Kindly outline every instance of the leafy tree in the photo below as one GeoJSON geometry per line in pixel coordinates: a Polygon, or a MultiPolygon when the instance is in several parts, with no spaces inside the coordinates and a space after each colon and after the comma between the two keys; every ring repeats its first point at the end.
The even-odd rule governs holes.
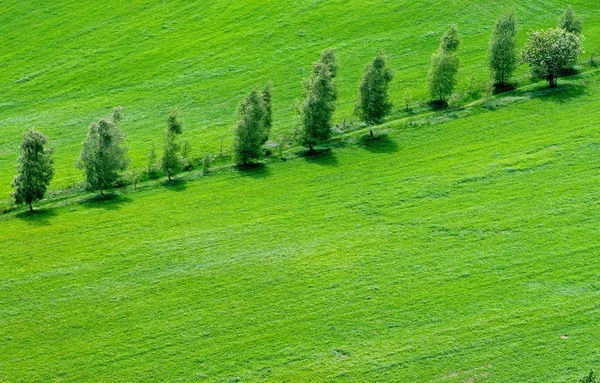
{"type": "Polygon", "coordinates": [[[266,143],[268,139],[272,125],[272,108],[271,104],[272,98],[272,84],[270,80],[265,86],[261,94],[261,98],[263,109],[264,109],[263,134],[262,144],[266,143]]]}
{"type": "Polygon", "coordinates": [[[18,174],[14,179],[12,183],[14,190],[12,195],[16,204],[28,204],[30,211],[33,211],[32,204],[34,202],[43,199],[47,188],[54,174],[52,154],[53,150],[44,148],[47,142],[47,138],[43,134],[38,131],[32,129],[24,134],[21,149],[21,154],[18,159],[17,170],[18,174]]]}
{"type": "Polygon", "coordinates": [[[572,9],[571,5],[569,5],[560,18],[559,23],[559,27],[566,31],[577,35],[582,33],[582,24],[581,20],[576,17],[572,9]]]}
{"type": "Polygon", "coordinates": [[[558,78],[561,72],[572,67],[575,63],[578,56],[582,53],[580,37],[561,28],[530,32],[528,40],[522,54],[523,61],[529,65],[533,77],[547,80],[550,87],[556,87],[558,78]]]}
{"type": "Polygon", "coordinates": [[[180,154],[180,146],[177,142],[177,137],[182,134],[182,124],[178,117],[178,111],[174,110],[169,116],[167,123],[167,128],[165,134],[165,140],[163,148],[163,154],[160,161],[162,170],[166,173],[169,180],[181,170],[182,164],[182,160],[180,154]]]}
{"type": "Polygon", "coordinates": [[[335,84],[333,80],[337,73],[337,61],[333,50],[329,49],[322,53],[320,61],[313,64],[312,73],[308,80],[304,81],[304,99],[299,109],[301,116],[301,129],[296,133],[299,137],[301,144],[309,148],[309,152],[314,152],[314,146],[320,142],[331,137],[332,133],[332,118],[335,108],[335,102],[337,98],[337,93],[335,84]]]}
{"type": "Polygon", "coordinates": [[[104,190],[113,186],[120,176],[120,172],[126,169],[130,161],[126,156],[128,149],[122,145],[125,135],[118,127],[118,123],[122,118],[120,108],[116,108],[111,118],[103,118],[89,126],[87,136],[83,144],[83,149],[80,155],[77,166],[83,170],[88,188],[92,190],[99,190],[102,196],[104,190]]]}
{"type": "Polygon", "coordinates": [[[499,18],[492,33],[489,44],[489,67],[491,71],[494,82],[500,86],[504,86],[510,78],[516,67],[517,63],[516,40],[517,27],[514,12],[499,18]]]}
{"type": "Polygon", "coordinates": [[[156,149],[154,145],[152,145],[151,149],[147,157],[148,162],[147,163],[147,173],[150,174],[154,173],[156,170],[156,166],[157,158],[156,149]]]}
{"type": "Polygon", "coordinates": [[[432,54],[430,68],[427,78],[428,87],[432,98],[437,98],[442,104],[447,97],[451,95],[457,82],[456,75],[458,73],[459,63],[457,52],[458,47],[460,43],[460,39],[455,25],[452,25],[442,38],[438,50],[432,54]]]}
{"type": "Polygon", "coordinates": [[[392,105],[388,96],[388,90],[389,84],[393,78],[392,70],[386,66],[386,59],[384,54],[380,52],[371,64],[367,66],[363,75],[359,88],[359,98],[355,107],[356,112],[369,127],[371,136],[373,136],[372,124],[379,124],[391,110],[392,105]]]}
{"type": "Polygon", "coordinates": [[[441,40],[440,45],[440,51],[447,53],[456,53],[460,44],[460,37],[456,25],[451,25],[451,27],[446,31],[441,40]]]}
{"type": "Polygon", "coordinates": [[[238,121],[234,129],[234,153],[236,165],[247,165],[251,162],[260,158],[262,153],[262,145],[265,140],[265,131],[264,127],[265,119],[265,110],[262,98],[257,89],[253,89],[250,93],[239,105],[237,111],[238,117],[238,121]]]}

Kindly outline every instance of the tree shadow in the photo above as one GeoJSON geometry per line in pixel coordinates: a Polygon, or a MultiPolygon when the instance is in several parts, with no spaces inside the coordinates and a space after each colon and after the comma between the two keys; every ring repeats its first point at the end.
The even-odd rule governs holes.
{"type": "Polygon", "coordinates": [[[339,164],[338,159],[330,148],[322,148],[320,149],[315,149],[311,152],[308,150],[301,151],[300,154],[308,162],[326,166],[338,166],[339,164]]]}
{"type": "Polygon", "coordinates": [[[389,137],[387,133],[380,133],[372,137],[369,135],[364,135],[359,138],[359,143],[367,150],[374,153],[393,153],[398,151],[398,146],[397,142],[393,139],[389,137]]]}
{"type": "Polygon", "coordinates": [[[494,88],[493,93],[494,95],[501,94],[506,92],[513,91],[517,88],[516,84],[511,83],[508,83],[504,84],[494,84],[493,86],[494,88]]]}
{"type": "Polygon", "coordinates": [[[41,209],[35,209],[32,211],[27,210],[16,214],[16,217],[20,219],[29,224],[36,226],[45,226],[50,225],[50,218],[56,216],[56,212],[52,209],[43,208],[41,209]]]}
{"type": "Polygon", "coordinates": [[[168,179],[162,182],[161,181],[161,185],[170,190],[178,192],[186,190],[187,186],[185,180],[181,178],[174,178],[170,180],[168,180],[168,179]]]}
{"type": "Polygon", "coordinates": [[[120,205],[127,203],[132,201],[132,199],[117,193],[109,193],[102,195],[95,195],[87,198],[82,201],[82,206],[86,208],[100,208],[108,210],[115,210],[119,209],[120,205]]]}
{"type": "Polygon", "coordinates": [[[541,100],[545,101],[549,101],[561,104],[567,102],[572,99],[580,97],[586,94],[588,89],[583,85],[572,83],[567,83],[561,84],[559,83],[557,87],[553,88],[549,88],[549,87],[532,91],[531,91],[530,95],[541,100]]]}
{"type": "Polygon", "coordinates": [[[434,101],[429,101],[427,104],[429,107],[430,108],[435,111],[444,110],[448,108],[448,102],[443,100],[432,100],[434,101]]]}
{"type": "Polygon", "coordinates": [[[236,168],[239,172],[240,175],[253,178],[267,178],[270,174],[269,168],[264,164],[259,162],[260,163],[254,163],[243,165],[237,165],[236,168]]]}

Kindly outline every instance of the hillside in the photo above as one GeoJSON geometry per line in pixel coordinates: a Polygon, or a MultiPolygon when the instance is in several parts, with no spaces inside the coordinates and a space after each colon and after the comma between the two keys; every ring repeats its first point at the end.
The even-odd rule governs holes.
{"type": "Polygon", "coordinates": [[[600,74],[566,80],[556,92],[537,87],[497,100],[498,109],[475,108],[452,115],[437,116],[414,125],[390,124],[387,136],[368,144],[349,136],[327,155],[311,160],[272,161],[265,167],[246,172],[224,171],[169,186],[124,191],[106,202],[85,197],[83,202],[48,207],[35,215],[16,213],[4,215],[0,225],[0,381],[292,381],[573,382],[591,367],[597,369],[600,332],[598,327],[600,194],[600,74]]]}
{"type": "MultiPolygon", "coordinates": [[[[3,2],[0,23],[0,194],[8,197],[21,133],[32,126],[42,130],[56,149],[57,172],[52,188],[69,186],[83,179],[74,165],[90,122],[108,113],[114,105],[122,105],[125,115],[123,129],[128,133],[134,167],[144,167],[146,155],[153,144],[160,147],[166,116],[177,106],[185,123],[185,138],[192,142],[194,156],[218,152],[222,137],[228,147],[236,104],[251,88],[271,79],[274,84],[275,136],[289,134],[295,122],[294,100],[301,95],[301,81],[322,49],[335,46],[341,62],[338,82],[340,93],[337,121],[352,117],[352,110],[359,78],[364,67],[380,49],[385,49],[396,74],[390,93],[398,108],[402,107],[405,93],[409,93],[413,103],[426,101],[424,81],[431,54],[447,26],[455,22],[464,38],[460,53],[462,63],[459,91],[467,91],[472,73],[475,85],[483,88],[486,81],[485,58],[490,30],[499,14],[515,9],[521,28],[519,38],[522,43],[529,29],[555,26],[565,2],[553,0],[522,2],[480,1],[476,3],[460,0],[445,4],[428,1],[329,2],[309,1],[287,2],[246,0],[238,3],[215,1],[209,3],[172,1],[83,3],[72,0],[25,2],[10,0],[3,2]]],[[[587,51],[591,51],[600,44],[600,10],[593,1],[573,1],[573,6],[583,20],[587,51]]],[[[521,68],[516,77],[525,82],[525,68],[521,68]]]]}

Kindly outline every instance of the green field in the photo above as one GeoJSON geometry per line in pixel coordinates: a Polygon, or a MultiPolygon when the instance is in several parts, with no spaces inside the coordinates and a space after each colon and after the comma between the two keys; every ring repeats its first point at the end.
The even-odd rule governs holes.
{"type": "MultiPolygon", "coordinates": [[[[198,170],[182,175],[179,182],[155,181],[119,190],[104,200],[83,194],[42,204],[35,215],[20,210],[0,215],[0,382],[164,381],[253,382],[575,382],[590,369],[600,371],[600,71],[585,67],[586,73],[562,80],[554,91],[528,81],[525,67],[517,72],[521,89],[455,112],[443,111],[401,119],[403,93],[409,89],[415,102],[426,102],[424,83],[428,60],[447,24],[455,22],[463,34],[460,91],[467,92],[470,72],[483,84],[486,78],[484,60],[489,28],[498,14],[514,7],[521,23],[520,41],[529,27],[553,27],[564,3],[544,0],[523,5],[510,2],[374,2],[242,2],[127,4],[108,1],[100,5],[65,1],[6,4],[1,18],[0,129],[0,191],[8,195],[22,131],[34,125],[48,135],[56,150],[57,172],[54,190],[83,178],[73,166],[90,121],[122,104],[135,167],[143,167],[145,154],[152,143],[159,144],[167,113],[178,105],[196,154],[218,151],[220,136],[230,137],[236,103],[251,88],[273,78],[275,93],[275,134],[289,133],[296,119],[292,100],[300,95],[300,83],[323,47],[336,46],[340,59],[338,122],[350,115],[361,69],[383,47],[397,72],[391,94],[398,107],[377,140],[365,140],[361,131],[340,136],[328,144],[332,149],[316,157],[303,157],[291,148],[285,162],[271,157],[262,167],[241,171],[226,166],[205,177],[198,170]]],[[[600,44],[600,8],[592,1],[572,3],[584,21],[585,49],[591,51],[600,44]]]]}

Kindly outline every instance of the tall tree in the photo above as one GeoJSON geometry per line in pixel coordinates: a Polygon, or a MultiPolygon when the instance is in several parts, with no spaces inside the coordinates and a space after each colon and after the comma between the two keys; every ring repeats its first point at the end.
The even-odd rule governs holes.
{"type": "Polygon", "coordinates": [[[83,148],[78,161],[78,168],[83,169],[88,188],[92,190],[99,190],[102,196],[104,190],[113,186],[120,176],[120,172],[126,169],[130,161],[126,156],[128,148],[122,145],[125,135],[118,127],[118,122],[122,119],[120,108],[116,108],[112,118],[103,118],[89,126],[87,136],[83,144],[83,148]]]}
{"type": "Polygon", "coordinates": [[[254,88],[250,93],[238,106],[237,112],[238,120],[234,129],[234,155],[236,164],[241,165],[247,165],[251,162],[260,158],[262,154],[262,144],[266,141],[265,136],[265,112],[264,103],[258,90],[254,88]]]}
{"type": "Polygon", "coordinates": [[[166,173],[169,180],[181,170],[182,164],[182,160],[180,154],[180,146],[177,142],[177,137],[183,133],[182,124],[178,116],[178,111],[174,110],[169,116],[167,122],[167,127],[165,133],[165,141],[163,147],[163,154],[160,160],[162,170],[166,173]]]}
{"type": "Polygon", "coordinates": [[[576,17],[572,9],[571,5],[569,5],[560,18],[559,23],[559,27],[569,32],[577,35],[582,33],[582,24],[581,20],[576,17]]]}
{"type": "Polygon", "coordinates": [[[12,186],[15,189],[12,195],[16,204],[28,204],[30,211],[33,211],[32,203],[39,200],[43,199],[49,184],[54,174],[52,154],[53,150],[44,148],[47,142],[47,138],[43,134],[38,131],[32,129],[24,134],[21,149],[21,154],[18,159],[17,168],[18,175],[13,179],[12,186]]]}
{"type": "Polygon", "coordinates": [[[392,105],[389,99],[388,94],[389,84],[393,78],[393,73],[391,69],[386,66],[386,58],[383,52],[380,52],[371,64],[367,65],[361,80],[359,88],[359,96],[354,110],[369,127],[371,136],[373,136],[373,131],[372,124],[379,124],[388,115],[391,110],[392,105]]]}
{"type": "Polygon", "coordinates": [[[495,84],[502,86],[506,85],[515,69],[517,64],[516,37],[517,31],[516,19],[512,11],[510,14],[500,17],[497,22],[490,38],[488,55],[489,61],[489,67],[495,84]]]}
{"type": "Polygon", "coordinates": [[[581,44],[581,39],[576,35],[560,28],[531,32],[528,36],[528,40],[522,54],[523,61],[529,65],[533,77],[547,80],[550,87],[556,87],[558,78],[561,72],[572,67],[575,63],[578,56],[582,53],[581,44]]]}
{"type": "Polygon", "coordinates": [[[337,73],[337,59],[333,50],[327,49],[322,53],[320,61],[313,64],[311,76],[303,82],[304,90],[304,99],[299,109],[301,117],[301,129],[296,133],[299,137],[301,144],[309,148],[309,152],[314,152],[314,146],[320,142],[331,137],[333,132],[332,117],[335,110],[335,102],[337,98],[337,92],[334,80],[337,73]]]}
{"type": "Polygon", "coordinates": [[[271,103],[272,99],[272,84],[270,80],[266,84],[261,94],[261,99],[264,111],[263,124],[263,135],[262,144],[266,143],[268,139],[272,125],[272,107],[271,103]]]}
{"type": "Polygon", "coordinates": [[[440,103],[444,102],[447,97],[451,95],[457,82],[456,75],[458,73],[459,63],[457,52],[460,43],[460,39],[455,25],[452,25],[442,38],[438,49],[431,57],[430,69],[427,78],[428,87],[432,98],[438,99],[440,103]]]}

